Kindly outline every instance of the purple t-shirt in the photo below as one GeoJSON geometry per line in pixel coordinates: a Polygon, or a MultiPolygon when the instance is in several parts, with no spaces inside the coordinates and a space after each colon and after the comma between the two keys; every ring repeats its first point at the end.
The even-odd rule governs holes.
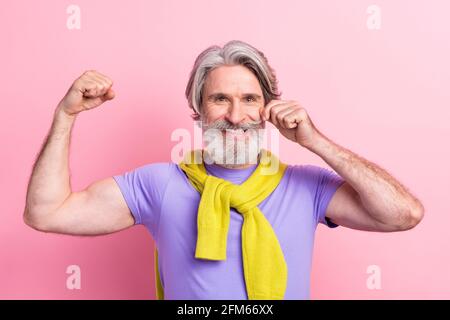
{"type": "MultiPolygon", "coordinates": [[[[185,174],[176,163],[151,163],[114,177],[135,219],[135,223],[145,225],[155,241],[159,255],[159,268],[165,299],[247,299],[242,263],[241,238],[241,229],[243,218],[234,208],[230,209],[230,220],[228,236],[226,261],[212,261],[195,258],[195,253],[197,234],[197,212],[200,199],[200,194],[191,184],[185,174]]],[[[319,222],[332,227],[336,227],[325,216],[327,206],[336,190],[344,181],[341,177],[331,170],[312,165],[288,165],[283,177],[276,189],[258,206],[274,229],[284,254],[288,269],[288,281],[284,299],[309,299],[310,275],[315,231],[319,222]]],[[[244,169],[227,169],[214,164],[205,164],[208,173],[236,184],[240,184],[246,180],[256,168],[256,164],[244,169]]]]}

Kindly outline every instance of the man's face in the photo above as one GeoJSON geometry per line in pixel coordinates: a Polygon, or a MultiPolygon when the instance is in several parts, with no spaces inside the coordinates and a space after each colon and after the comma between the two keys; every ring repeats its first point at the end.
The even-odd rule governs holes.
{"type": "Polygon", "coordinates": [[[259,115],[265,104],[261,88],[257,78],[249,69],[240,65],[233,66],[221,66],[211,71],[206,78],[202,97],[201,116],[204,140],[206,146],[205,148],[212,161],[230,167],[244,167],[249,163],[256,163],[257,157],[262,146],[262,131],[264,124],[259,115]]]}

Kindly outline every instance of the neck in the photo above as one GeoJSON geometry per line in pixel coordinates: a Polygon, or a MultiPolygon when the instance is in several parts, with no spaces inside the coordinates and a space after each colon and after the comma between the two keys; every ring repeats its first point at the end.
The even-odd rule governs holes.
{"type": "Polygon", "coordinates": [[[224,168],[233,169],[243,169],[248,168],[254,164],[243,164],[235,165],[227,164],[223,164],[213,163],[216,165],[224,168]]]}

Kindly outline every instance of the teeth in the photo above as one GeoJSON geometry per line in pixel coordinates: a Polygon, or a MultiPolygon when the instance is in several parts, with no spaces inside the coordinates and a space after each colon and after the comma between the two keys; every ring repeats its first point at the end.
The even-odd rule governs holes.
{"type": "Polygon", "coordinates": [[[230,134],[235,135],[245,134],[251,129],[249,128],[244,128],[246,129],[240,128],[238,129],[225,129],[225,133],[226,132],[230,134]]]}
{"type": "Polygon", "coordinates": [[[229,133],[233,133],[235,134],[245,132],[243,129],[227,129],[227,131],[231,132],[229,133]]]}

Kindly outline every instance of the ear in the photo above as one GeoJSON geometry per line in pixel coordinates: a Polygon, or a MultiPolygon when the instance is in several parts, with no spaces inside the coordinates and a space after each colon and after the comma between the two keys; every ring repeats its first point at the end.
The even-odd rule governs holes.
{"type": "Polygon", "coordinates": [[[202,118],[201,117],[199,113],[195,112],[196,113],[191,114],[191,118],[194,120],[198,121],[202,118]]]}

